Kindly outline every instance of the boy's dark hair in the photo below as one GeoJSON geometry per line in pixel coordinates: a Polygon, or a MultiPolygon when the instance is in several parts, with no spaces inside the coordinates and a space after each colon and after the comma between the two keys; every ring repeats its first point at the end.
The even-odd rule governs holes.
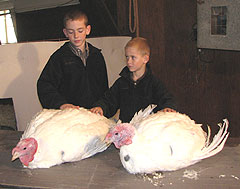
{"type": "Polygon", "coordinates": [[[73,20],[84,19],[84,22],[87,27],[88,23],[88,18],[85,12],[82,11],[78,9],[74,9],[72,10],[71,10],[65,14],[63,21],[63,25],[66,29],[66,24],[68,20],[73,20]]]}

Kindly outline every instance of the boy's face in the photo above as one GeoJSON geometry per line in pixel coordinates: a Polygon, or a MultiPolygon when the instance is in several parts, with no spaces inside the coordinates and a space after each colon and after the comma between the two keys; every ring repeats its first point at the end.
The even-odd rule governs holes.
{"type": "Polygon", "coordinates": [[[86,26],[84,22],[84,19],[76,20],[68,20],[66,23],[66,28],[63,29],[63,31],[65,35],[76,48],[80,48],[82,51],[84,48],[85,43],[86,39],[86,36],[89,35],[91,29],[90,25],[86,26]]]}
{"type": "Polygon", "coordinates": [[[146,68],[146,65],[149,60],[149,56],[147,55],[143,55],[135,48],[133,47],[129,47],[125,49],[126,62],[127,66],[129,69],[129,71],[134,72],[144,73],[146,68]]]}

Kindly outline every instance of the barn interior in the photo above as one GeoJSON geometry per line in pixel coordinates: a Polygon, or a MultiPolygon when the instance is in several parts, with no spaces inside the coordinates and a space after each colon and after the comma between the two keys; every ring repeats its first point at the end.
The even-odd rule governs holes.
{"type": "MultiPolygon", "coordinates": [[[[234,144],[239,143],[240,129],[238,122],[240,122],[239,112],[240,98],[240,63],[240,30],[239,26],[240,14],[236,9],[240,7],[238,0],[229,1],[223,0],[216,1],[210,0],[132,0],[57,0],[51,1],[43,0],[39,1],[23,0],[0,0],[0,10],[9,9],[13,18],[18,44],[0,44],[0,68],[6,56],[11,61],[10,53],[6,46],[15,46],[28,45],[29,50],[37,44],[39,49],[44,48],[41,43],[52,43],[51,51],[44,55],[46,59],[41,59],[41,66],[38,66],[38,75],[50,54],[63,43],[66,39],[62,31],[62,20],[64,13],[74,7],[85,10],[88,15],[92,30],[89,36],[89,40],[98,41],[99,38],[117,37],[124,37],[120,47],[124,47],[125,42],[131,37],[141,36],[147,39],[151,47],[150,63],[154,74],[162,80],[176,99],[178,111],[189,116],[198,123],[202,123],[205,130],[209,124],[214,135],[219,129],[218,125],[225,117],[229,122],[229,132],[234,144]],[[207,14],[209,7],[227,7],[227,30],[216,34],[211,33],[211,14],[207,14]],[[230,29],[233,33],[229,39],[230,29]]],[[[6,93],[8,86],[2,86],[0,91],[2,107],[15,106],[13,97],[22,94],[22,90],[36,94],[35,90],[28,90],[21,87],[15,88],[13,95],[6,93]]],[[[2,125],[1,129],[5,129],[7,124],[13,129],[23,131],[25,126],[18,127],[18,117],[7,115],[10,121],[2,125]]],[[[7,75],[18,74],[18,72],[10,71],[13,67],[1,69],[0,74],[2,84],[7,75]]],[[[34,109],[25,101],[24,111],[30,111],[31,116],[35,114],[40,106],[34,109]]],[[[235,179],[231,188],[236,188],[240,176],[239,171],[233,170],[235,179]]],[[[122,64],[114,72],[114,80],[121,70],[122,64]]],[[[203,186],[208,182],[214,187],[213,181],[198,181],[203,186]]],[[[138,182],[138,188],[149,186],[138,182]]],[[[234,157],[239,160],[239,148],[234,157]]],[[[126,186],[122,182],[118,188],[126,186]]],[[[36,81],[37,75],[30,78],[36,81]]],[[[187,186],[193,186],[192,180],[187,186]]],[[[220,163],[227,165],[227,160],[220,163]]],[[[231,185],[231,178],[226,182],[231,185]]],[[[30,117],[26,117],[24,125],[30,117]]],[[[234,166],[236,162],[229,161],[234,166]]],[[[35,54],[34,50],[28,52],[35,54]]],[[[35,69],[33,64],[30,69],[35,69]]],[[[195,184],[193,188],[199,188],[195,184]]],[[[215,161],[209,162],[208,166],[215,161]]],[[[94,188],[99,186],[95,183],[94,188]]],[[[104,156],[100,157],[105,161],[104,156]]],[[[221,187],[220,183],[216,188],[221,187]]],[[[228,187],[226,183],[223,187],[228,187]]],[[[228,150],[226,154],[232,151],[228,150]]],[[[123,56],[122,52],[118,53],[123,56]]]]}
{"type": "MultiPolygon", "coordinates": [[[[129,11],[129,1],[125,0],[105,0],[97,1],[91,0],[71,1],[67,2],[63,1],[37,1],[34,3],[28,0],[22,1],[9,1],[3,0],[0,5],[8,3],[10,7],[16,5],[13,10],[15,10],[16,28],[17,39],[19,43],[37,41],[57,41],[65,39],[62,30],[62,19],[64,12],[73,7],[78,7],[86,10],[92,27],[92,31],[89,37],[116,36],[129,36],[133,37],[138,35],[147,38],[151,46],[151,58],[150,62],[154,72],[166,85],[174,95],[178,104],[178,108],[179,112],[185,113],[195,120],[199,123],[208,124],[212,126],[217,125],[222,119],[227,118],[231,125],[230,130],[233,137],[240,136],[240,131],[238,125],[239,120],[238,111],[240,102],[239,93],[240,88],[239,83],[239,50],[215,48],[198,48],[198,9],[207,2],[197,0],[195,1],[189,0],[185,1],[169,0],[152,1],[142,0],[137,1],[137,10],[133,3],[129,11]],[[137,31],[132,31],[137,24],[137,31]]],[[[230,41],[239,41],[239,36],[230,41]]],[[[237,25],[234,25],[234,29],[237,30],[237,25]]]]}

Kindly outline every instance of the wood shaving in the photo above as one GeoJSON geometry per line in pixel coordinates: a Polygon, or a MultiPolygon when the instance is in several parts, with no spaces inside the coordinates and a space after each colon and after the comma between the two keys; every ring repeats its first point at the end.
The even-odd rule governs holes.
{"type": "Polygon", "coordinates": [[[198,178],[198,172],[197,172],[194,170],[185,170],[184,173],[183,177],[190,178],[188,179],[193,179],[197,180],[198,178]]]}
{"type": "Polygon", "coordinates": [[[226,177],[226,175],[219,175],[219,179],[220,178],[226,177]]]}
{"type": "Polygon", "coordinates": [[[155,186],[160,186],[158,185],[162,186],[165,184],[161,183],[161,180],[159,180],[165,177],[162,172],[155,172],[151,174],[145,174],[147,173],[141,174],[141,178],[142,177],[144,181],[148,181],[154,185],[155,186]]]}
{"type": "Polygon", "coordinates": [[[237,180],[238,180],[240,179],[236,176],[232,175],[230,176],[234,178],[237,180]]]}

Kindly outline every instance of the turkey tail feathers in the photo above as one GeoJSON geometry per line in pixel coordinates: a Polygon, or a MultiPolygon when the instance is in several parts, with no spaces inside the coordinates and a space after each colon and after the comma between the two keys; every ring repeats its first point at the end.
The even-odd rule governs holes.
{"type": "Polygon", "coordinates": [[[229,132],[227,131],[229,123],[227,119],[224,119],[223,122],[223,124],[218,124],[218,125],[220,128],[218,132],[214,137],[211,143],[209,143],[211,132],[209,125],[208,128],[208,134],[205,147],[202,149],[200,153],[194,160],[199,160],[207,158],[212,156],[218,153],[222,150],[229,135],[229,132]]]}
{"type": "Polygon", "coordinates": [[[149,105],[146,109],[142,110],[141,109],[138,113],[137,111],[134,116],[130,122],[130,124],[135,125],[140,122],[145,118],[149,116],[152,112],[155,107],[157,107],[157,105],[151,104],[153,105],[149,105]]]}
{"type": "Polygon", "coordinates": [[[205,148],[207,146],[209,146],[211,133],[211,127],[210,129],[209,125],[207,125],[208,130],[207,139],[205,144],[205,148]]]}

